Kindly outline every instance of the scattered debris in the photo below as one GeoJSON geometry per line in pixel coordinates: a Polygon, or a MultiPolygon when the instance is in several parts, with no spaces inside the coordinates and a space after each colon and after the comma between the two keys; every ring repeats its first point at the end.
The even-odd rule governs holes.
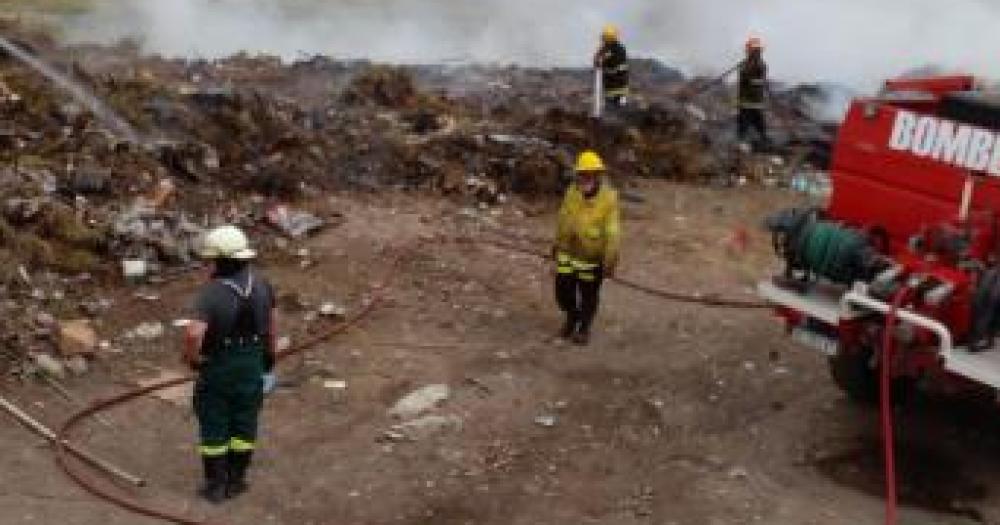
{"type": "Polygon", "coordinates": [[[82,319],[78,320],[69,320],[59,322],[59,342],[58,347],[61,355],[65,357],[86,356],[91,356],[95,354],[98,346],[98,338],[97,334],[89,320],[82,319]]]}
{"type": "Polygon", "coordinates": [[[144,322],[139,325],[128,334],[127,337],[134,338],[138,338],[148,340],[153,340],[161,338],[165,332],[164,324],[160,322],[144,322]]]}
{"type": "Polygon", "coordinates": [[[402,432],[390,429],[385,431],[378,437],[377,441],[382,442],[403,442],[414,441],[414,440],[402,432]]]}
{"type": "Polygon", "coordinates": [[[43,373],[54,378],[61,379],[66,377],[66,368],[63,362],[47,354],[41,353],[32,353],[30,357],[35,366],[43,373]]]}
{"type": "Polygon", "coordinates": [[[23,265],[18,265],[18,275],[27,286],[32,286],[32,281],[30,275],[27,270],[23,265]]]}
{"type": "Polygon", "coordinates": [[[326,302],[321,305],[319,309],[319,314],[325,317],[329,317],[341,320],[345,319],[347,315],[347,311],[346,308],[336,303],[330,302],[326,302]]]}
{"type": "Polygon", "coordinates": [[[141,259],[126,259],[122,261],[123,275],[128,282],[133,283],[139,283],[146,277],[148,269],[146,261],[141,259]]]}
{"type": "Polygon", "coordinates": [[[39,312],[35,317],[35,324],[41,328],[48,329],[53,327],[56,323],[56,319],[52,315],[47,312],[39,312]]]}
{"type": "Polygon", "coordinates": [[[432,436],[447,432],[461,432],[464,422],[462,418],[452,415],[426,415],[394,426],[383,435],[393,441],[414,441],[428,438],[432,436]]]}
{"type": "Polygon", "coordinates": [[[442,384],[432,384],[412,392],[402,398],[390,409],[389,414],[400,419],[407,420],[414,418],[438,406],[448,399],[451,393],[448,385],[442,384]]]}
{"type": "Polygon", "coordinates": [[[789,187],[794,191],[807,194],[812,197],[821,198],[825,198],[829,196],[832,191],[832,186],[828,175],[823,172],[812,170],[814,171],[801,171],[792,175],[789,181],[789,187]]]}
{"type": "Polygon", "coordinates": [[[80,355],[76,355],[65,360],[64,363],[67,369],[73,374],[79,376],[86,375],[89,369],[88,363],[86,358],[80,355]]]}
{"type": "Polygon", "coordinates": [[[492,394],[493,392],[491,388],[484,382],[480,379],[468,375],[465,379],[466,383],[476,388],[479,395],[484,397],[492,394]]]}
{"type": "Polygon", "coordinates": [[[271,208],[267,211],[267,219],[269,224],[275,227],[285,235],[292,238],[297,239],[305,237],[310,234],[317,232],[325,226],[326,222],[311,213],[299,210],[294,210],[285,205],[278,205],[271,208]]]}
{"type": "Polygon", "coordinates": [[[748,478],[749,474],[746,469],[741,467],[735,466],[728,471],[727,475],[730,479],[739,480],[744,480],[748,478]]]}
{"type": "Polygon", "coordinates": [[[542,415],[535,418],[534,421],[537,425],[549,428],[554,427],[557,423],[557,417],[553,415],[542,415]]]}
{"type": "Polygon", "coordinates": [[[503,134],[492,134],[485,137],[485,138],[496,143],[524,147],[553,148],[553,144],[546,140],[540,138],[503,134]]]}

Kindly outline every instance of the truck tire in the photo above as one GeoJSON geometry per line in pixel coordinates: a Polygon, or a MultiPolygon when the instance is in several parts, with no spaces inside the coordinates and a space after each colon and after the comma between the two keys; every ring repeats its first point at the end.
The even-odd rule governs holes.
{"type": "Polygon", "coordinates": [[[879,389],[879,379],[878,368],[872,367],[872,351],[868,350],[854,353],[841,353],[836,356],[829,358],[828,362],[830,374],[836,385],[847,394],[852,401],[866,405],[874,405],[878,402],[880,394],[879,389]]]}

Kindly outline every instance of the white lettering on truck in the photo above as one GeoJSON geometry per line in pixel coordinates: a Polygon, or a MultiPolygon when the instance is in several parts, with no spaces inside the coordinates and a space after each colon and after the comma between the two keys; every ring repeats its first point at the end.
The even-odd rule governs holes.
{"type": "Polygon", "coordinates": [[[962,160],[967,157],[972,133],[971,127],[967,126],[957,126],[953,121],[942,121],[939,126],[934,148],[932,152],[932,157],[936,160],[950,164],[961,164],[962,160]]]}
{"type": "Polygon", "coordinates": [[[905,110],[898,110],[889,143],[890,150],[910,153],[918,157],[931,159],[972,171],[986,171],[995,176],[1000,176],[1000,135],[992,131],[931,116],[924,116],[905,110]]]}

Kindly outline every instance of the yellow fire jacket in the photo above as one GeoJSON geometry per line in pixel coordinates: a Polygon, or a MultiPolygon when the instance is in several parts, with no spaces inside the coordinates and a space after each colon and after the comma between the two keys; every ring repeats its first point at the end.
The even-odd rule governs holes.
{"type": "Polygon", "coordinates": [[[620,225],[618,195],[607,183],[602,181],[598,194],[586,199],[576,184],[571,185],[566,192],[559,214],[555,245],[556,250],[562,260],[566,256],[576,261],[593,265],[615,266],[618,261],[620,246],[620,225]]]}

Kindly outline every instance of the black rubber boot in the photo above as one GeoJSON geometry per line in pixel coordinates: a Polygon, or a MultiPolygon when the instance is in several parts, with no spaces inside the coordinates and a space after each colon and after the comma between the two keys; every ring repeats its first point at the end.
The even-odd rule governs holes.
{"type": "Polygon", "coordinates": [[[246,474],[252,458],[252,451],[238,452],[230,451],[227,456],[228,466],[228,482],[226,488],[226,497],[233,498],[247,491],[248,487],[246,480],[246,474]]]}
{"type": "Polygon", "coordinates": [[[227,495],[227,484],[228,476],[227,459],[224,455],[215,457],[203,457],[203,464],[205,479],[204,485],[199,489],[198,494],[204,499],[211,503],[216,504],[220,503],[226,499],[227,495]]]}
{"type": "Polygon", "coordinates": [[[573,334],[572,339],[573,343],[582,346],[588,345],[590,340],[590,329],[591,321],[587,320],[584,320],[580,322],[577,332],[573,334]]]}
{"type": "Polygon", "coordinates": [[[573,336],[576,331],[578,325],[578,321],[572,316],[567,316],[567,317],[560,331],[560,337],[564,339],[569,339],[573,336]]]}

